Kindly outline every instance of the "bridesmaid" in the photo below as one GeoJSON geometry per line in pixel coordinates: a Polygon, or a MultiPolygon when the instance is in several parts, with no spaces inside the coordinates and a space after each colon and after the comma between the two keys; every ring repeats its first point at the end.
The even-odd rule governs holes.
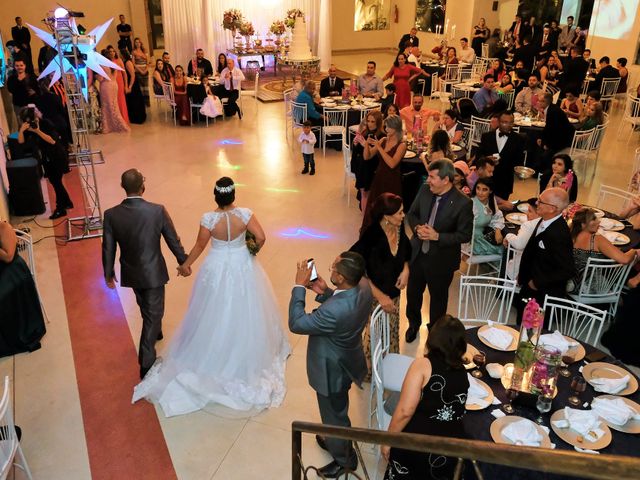
{"type": "Polygon", "coordinates": [[[139,84],[138,78],[136,74],[131,54],[127,50],[123,50],[122,55],[125,65],[125,69],[127,78],[126,93],[126,99],[127,107],[131,123],[138,124],[143,124],[146,119],[146,112],[144,100],[139,84]]]}
{"type": "Polygon", "coordinates": [[[135,66],[135,74],[139,88],[143,97],[146,107],[150,107],[149,86],[149,81],[148,58],[146,51],[142,42],[137,36],[134,40],[134,48],[132,52],[133,62],[135,66]]]}
{"type": "Polygon", "coordinates": [[[183,68],[180,64],[175,67],[175,76],[172,80],[174,88],[174,92],[176,107],[176,115],[181,126],[189,126],[191,123],[191,116],[189,100],[187,93],[187,83],[183,68]]]}
{"type": "MultiPolygon", "coordinates": [[[[128,124],[124,119],[121,114],[118,103],[118,88],[116,76],[119,75],[119,71],[108,67],[103,68],[109,77],[106,78],[99,75],[100,87],[101,115],[102,127],[102,133],[121,132],[129,132],[130,128],[128,124]]],[[[109,53],[106,49],[101,52],[103,56],[108,57],[109,53]]]]}
{"type": "Polygon", "coordinates": [[[118,92],[117,100],[121,115],[128,125],[129,121],[128,112],[126,102],[126,77],[124,64],[117,54],[116,50],[110,45],[106,47],[109,55],[108,58],[123,69],[115,71],[115,79],[117,84],[118,92]]]}

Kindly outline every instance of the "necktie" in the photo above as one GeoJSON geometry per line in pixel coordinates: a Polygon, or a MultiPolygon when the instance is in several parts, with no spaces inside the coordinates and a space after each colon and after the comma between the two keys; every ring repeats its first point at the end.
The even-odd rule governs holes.
{"type": "Polygon", "coordinates": [[[333,88],[335,83],[335,80],[334,79],[330,79],[330,87],[333,88]]]}
{"type": "Polygon", "coordinates": [[[232,71],[228,72],[230,73],[230,90],[234,90],[233,73],[232,71]]]}
{"type": "MultiPolygon", "coordinates": [[[[433,227],[438,209],[441,198],[440,196],[436,196],[436,200],[434,205],[431,211],[427,224],[433,227]]],[[[430,240],[424,240],[421,248],[422,252],[426,254],[430,248],[430,240]]]]}

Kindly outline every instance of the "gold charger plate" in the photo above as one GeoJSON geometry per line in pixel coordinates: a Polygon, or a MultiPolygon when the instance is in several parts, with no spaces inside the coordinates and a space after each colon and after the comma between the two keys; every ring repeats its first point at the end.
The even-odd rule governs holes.
{"type": "Polygon", "coordinates": [[[628,374],[629,378],[628,387],[615,395],[624,396],[634,393],[638,388],[638,381],[632,373],[625,369],[616,365],[604,362],[593,362],[583,367],[582,375],[589,384],[593,386],[590,380],[594,378],[607,378],[612,379],[621,378],[628,374]]]}
{"type": "Polygon", "coordinates": [[[606,238],[614,245],[619,246],[626,245],[630,243],[630,238],[626,235],[622,233],[614,231],[610,231],[602,230],[601,234],[606,238]]]}
{"type": "Polygon", "coordinates": [[[497,324],[493,324],[492,326],[486,325],[479,328],[477,332],[479,340],[484,344],[496,350],[503,351],[515,351],[517,347],[519,332],[512,328],[505,325],[497,324]],[[488,329],[491,327],[496,328],[504,331],[508,333],[512,336],[512,341],[508,348],[503,350],[492,344],[479,335],[479,333],[488,329]]]}
{"type": "MultiPolygon", "coordinates": [[[[605,418],[601,417],[602,421],[606,423],[609,427],[615,430],[627,433],[635,434],[640,433],[640,420],[634,420],[633,418],[623,425],[618,425],[608,422],[605,418]]],[[[622,397],[615,395],[611,395],[607,394],[605,395],[601,395],[595,398],[599,398],[613,400],[619,398],[621,398],[626,404],[637,412],[640,412],[640,405],[637,403],[627,398],[622,397]]]]}
{"type": "Polygon", "coordinates": [[[559,428],[554,425],[554,421],[565,419],[564,412],[564,408],[553,413],[550,419],[550,424],[553,431],[564,441],[570,445],[585,449],[598,450],[604,448],[609,445],[612,439],[612,435],[611,431],[605,422],[601,421],[599,427],[606,432],[601,438],[595,441],[590,441],[586,436],[580,441],[578,441],[579,434],[569,427],[565,428],[559,428]]]}
{"type": "Polygon", "coordinates": [[[490,434],[495,443],[511,445],[516,445],[509,441],[509,440],[502,436],[502,430],[510,424],[523,420],[526,420],[534,424],[539,433],[541,434],[542,438],[541,444],[539,448],[551,448],[551,443],[549,435],[540,426],[529,420],[519,416],[504,416],[493,421],[490,427],[490,434]]]}
{"type": "Polygon", "coordinates": [[[486,403],[486,405],[470,404],[467,402],[465,405],[465,409],[469,411],[477,411],[482,410],[491,406],[494,399],[494,395],[492,390],[486,383],[479,379],[475,379],[482,387],[487,393],[487,396],[483,399],[486,403]]]}
{"type": "Polygon", "coordinates": [[[527,221],[527,217],[525,213],[515,212],[514,212],[507,214],[505,217],[506,221],[517,225],[521,225],[527,221]]]}
{"type": "Polygon", "coordinates": [[[602,210],[598,208],[594,207],[587,207],[589,208],[593,210],[594,210],[596,217],[601,218],[605,216],[605,212],[602,210]]]}
{"type": "MultiPolygon", "coordinates": [[[[573,357],[574,363],[583,360],[586,354],[585,348],[578,342],[578,346],[570,347],[563,355],[564,357],[569,355],[573,357]]],[[[563,336],[569,341],[578,341],[568,336],[563,336]]]]}
{"type": "Polygon", "coordinates": [[[407,150],[404,156],[404,158],[409,158],[407,159],[414,158],[417,156],[416,152],[409,150],[407,150]]]}
{"type": "Polygon", "coordinates": [[[623,223],[615,219],[605,217],[600,220],[600,228],[607,231],[621,231],[625,228],[623,223]]]}

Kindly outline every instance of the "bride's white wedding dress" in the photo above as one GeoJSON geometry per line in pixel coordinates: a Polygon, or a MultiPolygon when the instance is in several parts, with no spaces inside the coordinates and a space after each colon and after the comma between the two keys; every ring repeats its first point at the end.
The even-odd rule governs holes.
{"type": "Polygon", "coordinates": [[[201,225],[211,231],[219,221],[227,222],[227,241],[211,237],[211,246],[195,280],[189,305],[183,321],[164,353],[163,360],[155,363],[142,382],[134,388],[133,402],[143,398],[159,404],[167,417],[194,412],[211,403],[217,403],[236,410],[253,410],[280,406],[285,394],[285,362],[291,350],[281,324],[281,318],[269,279],[257,260],[248,251],[245,242],[246,226],[253,212],[245,208],[235,208],[225,212],[210,212],[203,215],[201,225]],[[245,230],[231,240],[230,214],[242,219],[245,230]]]}

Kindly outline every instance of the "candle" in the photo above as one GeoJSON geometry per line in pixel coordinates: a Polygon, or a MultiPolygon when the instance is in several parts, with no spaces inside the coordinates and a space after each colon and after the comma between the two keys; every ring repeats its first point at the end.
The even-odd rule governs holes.
{"type": "Polygon", "coordinates": [[[445,23],[444,32],[446,34],[448,33],[449,19],[447,19],[445,23]]]}

